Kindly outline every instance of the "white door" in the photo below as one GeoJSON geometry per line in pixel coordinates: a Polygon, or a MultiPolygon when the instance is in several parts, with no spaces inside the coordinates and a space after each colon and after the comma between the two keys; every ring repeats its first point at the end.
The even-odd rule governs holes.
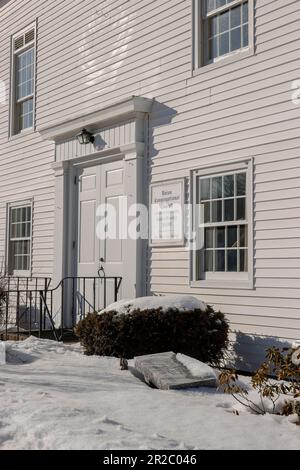
{"type": "MultiPolygon", "coordinates": [[[[80,317],[91,311],[100,309],[115,301],[117,282],[115,278],[124,276],[124,241],[119,238],[117,233],[117,238],[108,238],[116,232],[107,226],[108,236],[103,239],[99,239],[96,233],[97,224],[101,221],[97,215],[97,209],[101,205],[110,205],[110,209],[114,207],[117,221],[116,227],[118,231],[118,223],[121,206],[120,202],[124,192],[124,174],[123,161],[118,161],[85,168],[78,170],[78,250],[77,277],[82,278],[77,284],[77,292],[76,297],[77,311],[80,317]],[[98,277],[99,267],[103,268],[100,272],[101,278],[98,277]]],[[[122,282],[118,292],[118,298],[122,298],[122,282]]]]}

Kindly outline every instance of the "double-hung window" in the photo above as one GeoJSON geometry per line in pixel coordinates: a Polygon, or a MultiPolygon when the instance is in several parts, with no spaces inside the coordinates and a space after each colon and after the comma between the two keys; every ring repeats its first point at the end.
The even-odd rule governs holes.
{"type": "Polygon", "coordinates": [[[195,68],[210,63],[215,62],[236,52],[249,49],[249,45],[251,42],[251,37],[253,30],[251,13],[253,4],[251,0],[194,0],[195,4],[195,42],[195,68]]]}
{"type": "Polygon", "coordinates": [[[251,238],[250,234],[252,229],[251,198],[249,180],[251,173],[248,167],[228,170],[222,168],[222,171],[211,174],[203,173],[196,173],[194,181],[196,205],[199,216],[196,229],[201,231],[201,244],[195,252],[194,273],[194,281],[214,282],[222,288],[222,282],[235,281],[248,282],[251,278],[251,238]]]}
{"type": "Polygon", "coordinates": [[[32,222],[32,203],[24,203],[26,204],[14,205],[9,206],[9,213],[8,248],[8,270],[10,274],[23,273],[25,274],[29,272],[31,267],[31,244],[32,222]]]}
{"type": "Polygon", "coordinates": [[[35,89],[35,68],[36,46],[35,42],[36,38],[36,27],[32,27],[13,37],[12,44],[13,53],[12,62],[12,104],[11,135],[17,134],[27,129],[34,128],[35,89]]]}

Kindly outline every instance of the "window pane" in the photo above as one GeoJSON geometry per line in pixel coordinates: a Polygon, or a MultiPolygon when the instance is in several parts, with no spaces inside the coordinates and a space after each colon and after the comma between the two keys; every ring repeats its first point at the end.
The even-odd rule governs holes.
{"type": "Polygon", "coordinates": [[[229,199],[224,201],[225,221],[233,221],[234,219],[234,199],[229,199]]]}
{"type": "Polygon", "coordinates": [[[213,59],[219,56],[218,49],[218,38],[217,36],[209,40],[209,58],[212,59],[213,59]]]}
{"type": "Polygon", "coordinates": [[[26,207],[22,207],[24,208],[21,208],[21,218],[22,222],[26,221],[26,207]]]}
{"type": "Polygon", "coordinates": [[[219,33],[221,33],[225,32],[229,30],[229,11],[227,11],[219,15],[219,33]]]}
{"type": "Polygon", "coordinates": [[[245,226],[241,226],[240,229],[240,247],[248,247],[248,234],[247,227],[245,226]]]}
{"type": "Polygon", "coordinates": [[[222,201],[213,201],[212,204],[212,222],[222,222],[222,201]]]}
{"type": "Polygon", "coordinates": [[[224,177],[224,198],[230,197],[234,197],[234,176],[232,175],[227,175],[225,176],[224,177]]]}
{"type": "Polygon", "coordinates": [[[229,48],[229,33],[224,33],[219,36],[219,55],[221,56],[226,54],[229,53],[230,49],[229,48]]]}
{"type": "Polygon", "coordinates": [[[246,199],[244,198],[240,198],[238,199],[237,200],[237,220],[245,220],[246,218],[246,199]]]}
{"type": "Polygon", "coordinates": [[[23,253],[27,255],[29,254],[30,250],[30,242],[28,241],[24,241],[23,244],[23,253]]]}
{"type": "Polygon", "coordinates": [[[222,177],[214,177],[216,178],[212,178],[212,199],[215,199],[222,198],[222,177]]]}
{"type": "Polygon", "coordinates": [[[17,221],[19,222],[23,221],[22,220],[21,214],[22,216],[21,208],[17,208],[19,209],[16,209],[17,215],[17,221]]]}
{"type": "Polygon", "coordinates": [[[242,47],[241,28],[236,28],[231,31],[231,41],[230,50],[233,51],[241,48],[242,47]]]}
{"type": "Polygon", "coordinates": [[[206,228],[205,231],[205,247],[208,248],[213,248],[214,246],[214,229],[212,228],[206,228]]]}
{"type": "Polygon", "coordinates": [[[205,272],[212,272],[213,270],[213,250],[206,250],[205,253],[205,272]]]}
{"type": "Polygon", "coordinates": [[[213,16],[209,21],[209,37],[212,37],[217,35],[219,30],[218,27],[219,27],[218,16],[213,16]]]}
{"type": "Polygon", "coordinates": [[[219,272],[224,272],[225,270],[225,250],[217,250],[216,252],[215,250],[216,262],[216,271],[219,272]]]}
{"type": "Polygon", "coordinates": [[[248,251],[246,250],[240,250],[240,272],[248,272],[248,251]]]}
{"type": "Polygon", "coordinates": [[[201,200],[207,200],[211,199],[210,194],[211,183],[211,179],[209,178],[207,179],[205,179],[201,180],[201,200]]]}
{"type": "Polygon", "coordinates": [[[29,256],[24,256],[23,259],[23,270],[27,271],[31,268],[29,268],[29,263],[30,259],[29,256]]]}
{"type": "Polygon", "coordinates": [[[243,28],[243,47],[247,47],[249,44],[249,34],[248,25],[244,25],[243,28]]]}
{"type": "Polygon", "coordinates": [[[12,222],[16,222],[17,218],[17,214],[16,209],[11,209],[11,220],[12,222]]]}
{"type": "Polygon", "coordinates": [[[11,238],[16,238],[16,226],[17,225],[13,224],[11,226],[11,238]]]}
{"type": "Polygon", "coordinates": [[[21,224],[17,224],[16,227],[16,238],[21,238],[22,234],[21,233],[21,224]]]}
{"type": "Polygon", "coordinates": [[[237,247],[237,227],[228,227],[228,247],[229,248],[237,247]]]}
{"type": "Polygon", "coordinates": [[[211,219],[211,204],[210,202],[206,202],[202,205],[204,205],[204,223],[210,223],[211,219]]]}
{"type": "Polygon", "coordinates": [[[227,268],[228,272],[237,272],[237,250],[228,250],[227,253],[228,257],[227,260],[227,268]]]}
{"type": "Polygon", "coordinates": [[[21,235],[24,239],[26,236],[26,224],[24,223],[22,224],[21,225],[21,235]]]}
{"type": "Polygon", "coordinates": [[[20,104],[20,122],[19,126],[20,130],[26,129],[32,127],[33,127],[33,99],[30,99],[20,104]]]}
{"type": "Polygon", "coordinates": [[[216,247],[219,248],[225,248],[225,228],[217,228],[216,231],[216,247]]]}
{"type": "Polygon", "coordinates": [[[231,9],[231,28],[234,28],[241,25],[241,6],[234,7],[236,8],[231,9]]]}
{"type": "Polygon", "coordinates": [[[26,237],[30,238],[31,234],[31,223],[29,222],[27,223],[26,224],[26,232],[25,237],[26,237]]]}
{"type": "Polygon", "coordinates": [[[242,19],[243,23],[248,23],[248,2],[245,2],[242,7],[243,14],[242,15],[242,19]]]}
{"type": "Polygon", "coordinates": [[[246,173],[241,173],[236,175],[237,185],[237,196],[242,196],[246,195],[246,173]]]}

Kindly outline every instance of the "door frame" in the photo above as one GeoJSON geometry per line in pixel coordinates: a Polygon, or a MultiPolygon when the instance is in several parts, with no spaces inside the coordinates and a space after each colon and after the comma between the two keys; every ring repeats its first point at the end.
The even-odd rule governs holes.
{"type": "MultiPolygon", "coordinates": [[[[76,213],[78,185],[76,178],[78,169],[99,164],[122,160],[124,164],[124,194],[127,198],[129,204],[144,204],[146,177],[144,151],[144,144],[139,143],[121,146],[117,149],[104,150],[99,153],[57,162],[52,165],[55,172],[55,241],[54,282],[57,286],[63,278],[76,275],[77,269],[77,235],[74,241],[74,233],[77,233],[77,217],[76,213]]],[[[146,268],[147,240],[132,240],[125,240],[124,276],[122,282],[123,297],[134,298],[146,295],[147,284],[146,268]]]]}

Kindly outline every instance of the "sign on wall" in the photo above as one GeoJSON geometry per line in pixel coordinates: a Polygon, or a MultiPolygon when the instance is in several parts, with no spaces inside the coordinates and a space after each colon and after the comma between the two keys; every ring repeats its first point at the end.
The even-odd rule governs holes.
{"type": "Polygon", "coordinates": [[[150,242],[152,246],[165,246],[172,245],[181,246],[185,244],[184,231],[184,179],[180,179],[153,184],[150,187],[150,242]]]}

